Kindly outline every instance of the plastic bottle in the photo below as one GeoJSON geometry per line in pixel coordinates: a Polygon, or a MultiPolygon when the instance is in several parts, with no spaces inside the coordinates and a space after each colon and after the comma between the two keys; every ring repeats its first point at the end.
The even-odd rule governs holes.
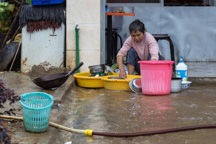
{"type": "Polygon", "coordinates": [[[182,78],[182,81],[188,81],[188,74],[187,70],[188,72],[187,65],[183,62],[183,58],[184,57],[180,56],[180,60],[178,64],[176,66],[176,77],[181,78],[182,78]]]}

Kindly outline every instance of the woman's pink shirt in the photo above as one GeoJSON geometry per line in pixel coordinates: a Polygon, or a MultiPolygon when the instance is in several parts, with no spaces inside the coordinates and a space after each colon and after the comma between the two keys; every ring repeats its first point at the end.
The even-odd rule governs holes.
{"type": "Polygon", "coordinates": [[[122,47],[118,53],[117,56],[121,55],[122,56],[126,56],[128,51],[130,48],[134,48],[138,55],[141,60],[147,60],[148,58],[149,52],[151,55],[151,59],[155,59],[158,60],[158,54],[160,53],[158,44],[154,37],[149,33],[147,32],[145,32],[143,41],[139,43],[136,42],[132,40],[131,36],[127,38],[122,47]]]}

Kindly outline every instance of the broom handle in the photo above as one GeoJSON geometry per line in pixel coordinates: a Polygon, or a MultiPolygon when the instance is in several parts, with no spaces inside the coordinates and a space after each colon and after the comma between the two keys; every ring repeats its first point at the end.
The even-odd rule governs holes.
{"type": "Polygon", "coordinates": [[[18,49],[17,47],[16,53],[14,57],[11,65],[9,70],[10,72],[12,68],[17,55],[17,53],[18,53],[21,46],[21,42],[19,42],[18,49]]]}

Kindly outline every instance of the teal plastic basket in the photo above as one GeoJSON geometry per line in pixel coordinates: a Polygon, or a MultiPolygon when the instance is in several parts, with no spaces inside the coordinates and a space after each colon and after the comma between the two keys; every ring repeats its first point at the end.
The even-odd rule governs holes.
{"type": "Polygon", "coordinates": [[[46,93],[40,92],[33,92],[29,93],[25,93],[21,95],[20,103],[23,109],[23,118],[26,131],[35,132],[39,133],[40,132],[44,132],[48,129],[49,123],[50,111],[51,107],[53,104],[53,96],[50,95],[46,93]]]}

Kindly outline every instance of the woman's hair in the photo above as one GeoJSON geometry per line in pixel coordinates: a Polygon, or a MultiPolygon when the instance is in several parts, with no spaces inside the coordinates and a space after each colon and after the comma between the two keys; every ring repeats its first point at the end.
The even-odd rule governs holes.
{"type": "Polygon", "coordinates": [[[129,26],[129,31],[130,33],[134,32],[139,31],[143,33],[144,33],[145,29],[145,27],[144,22],[143,24],[140,20],[136,19],[136,20],[132,22],[129,26]]]}

